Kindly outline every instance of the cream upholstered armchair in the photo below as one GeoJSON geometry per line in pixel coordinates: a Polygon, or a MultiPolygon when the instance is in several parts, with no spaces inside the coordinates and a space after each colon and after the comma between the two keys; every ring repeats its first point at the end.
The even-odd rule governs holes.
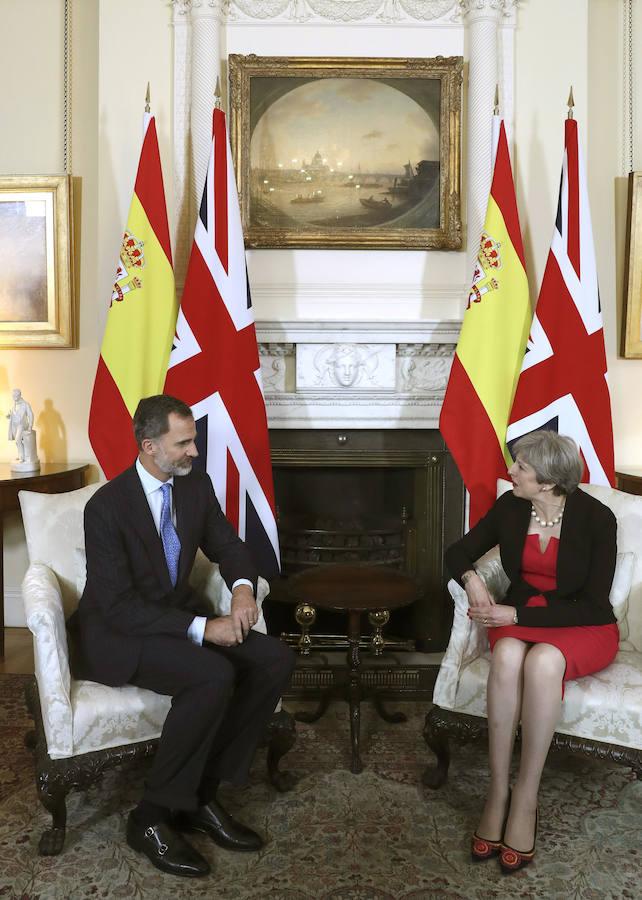
{"type": "MultiPolygon", "coordinates": [[[[608,506],[616,516],[618,551],[615,575],[610,597],[620,632],[619,652],[613,663],[602,671],[567,683],[562,708],[562,716],[551,746],[628,765],[642,778],[642,498],[601,486],[581,485],[583,489],[608,506]]],[[[437,756],[437,765],[426,770],[423,782],[434,789],[446,782],[450,758],[448,738],[467,741],[486,735],[486,684],[490,662],[490,652],[485,629],[467,618],[467,593],[452,579],[448,585],[455,607],[450,641],[439,671],[433,695],[434,706],[427,714],[423,738],[437,756]]],[[[495,548],[476,566],[494,596],[500,598],[505,593],[508,582],[495,548]]],[[[499,494],[510,488],[509,482],[499,481],[499,494]]]]}
{"type": "MultiPolygon", "coordinates": [[[[130,685],[115,688],[71,677],[65,622],[78,604],[86,579],[83,521],[84,505],[100,485],[91,485],[72,492],[52,495],[23,491],[19,494],[30,562],[22,587],[27,624],[34,638],[35,678],[27,690],[27,701],[36,726],[29,740],[36,753],[36,784],[40,800],[53,817],[52,828],[44,831],[38,848],[43,855],[59,854],[64,844],[66,821],[66,796],[71,790],[88,787],[105,769],[135,757],[153,754],[172,698],[130,685]]],[[[283,710],[274,714],[263,741],[268,744],[268,773],[277,790],[291,789],[294,780],[278,768],[280,758],[293,746],[296,736],[293,717],[283,710]]],[[[223,614],[229,611],[230,593],[219,572],[199,551],[190,580],[210,601],[214,612],[223,614]]],[[[268,591],[268,584],[260,578],[257,599],[260,608],[268,591]]],[[[266,632],[262,609],[255,629],[266,632]]]]}

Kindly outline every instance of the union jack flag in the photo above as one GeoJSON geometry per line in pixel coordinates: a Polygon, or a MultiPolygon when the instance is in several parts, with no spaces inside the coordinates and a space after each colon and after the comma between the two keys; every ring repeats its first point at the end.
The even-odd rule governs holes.
{"type": "Polygon", "coordinates": [[[268,578],[279,572],[280,565],[267,420],[254,322],[247,272],[240,212],[224,112],[214,110],[212,148],[185,283],[164,390],[191,405],[197,428],[198,463],[208,472],[225,515],[249,547],[260,573],[268,578]]]}
{"type": "Polygon", "coordinates": [[[549,429],[574,438],[586,463],[583,481],[606,485],[614,485],[614,456],[610,398],[607,379],[607,365],[586,177],[578,139],[577,121],[568,118],[565,127],[565,146],[557,213],[553,237],[507,430],[507,443],[510,448],[520,437],[537,429],[549,429]]]}

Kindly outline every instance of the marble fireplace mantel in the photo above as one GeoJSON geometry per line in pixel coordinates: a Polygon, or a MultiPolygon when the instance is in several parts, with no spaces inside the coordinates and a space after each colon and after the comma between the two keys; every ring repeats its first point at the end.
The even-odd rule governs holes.
{"type": "Polygon", "coordinates": [[[460,321],[432,320],[395,322],[299,321],[257,322],[257,335],[268,418],[270,428],[436,428],[460,327],[460,321]]]}

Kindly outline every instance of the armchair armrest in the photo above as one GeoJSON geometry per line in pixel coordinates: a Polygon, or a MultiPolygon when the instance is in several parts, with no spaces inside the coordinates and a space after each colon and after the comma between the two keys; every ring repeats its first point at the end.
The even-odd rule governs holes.
{"type": "Polygon", "coordinates": [[[49,753],[67,757],[73,753],[72,710],[70,698],[71,679],[62,595],[58,581],[53,571],[43,563],[33,563],[29,567],[22,583],[22,592],[27,624],[34,637],[34,653],[35,671],[40,699],[42,717],[49,753]]]}
{"type": "MultiPolygon", "coordinates": [[[[433,697],[434,703],[448,709],[454,708],[460,672],[472,661],[485,653],[489,646],[485,628],[467,617],[468,599],[465,591],[456,580],[449,580],[448,588],[454,603],[454,618],[449,643],[436,680],[433,697]]],[[[476,570],[486,585],[494,599],[499,600],[504,596],[508,585],[508,580],[503,570],[497,551],[491,551],[476,566],[476,570]]]]}

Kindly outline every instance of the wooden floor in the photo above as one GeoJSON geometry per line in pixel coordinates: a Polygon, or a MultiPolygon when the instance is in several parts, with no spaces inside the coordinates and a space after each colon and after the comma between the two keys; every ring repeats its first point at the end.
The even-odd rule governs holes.
{"type": "Polygon", "coordinates": [[[28,628],[5,628],[5,654],[4,659],[0,659],[0,673],[25,674],[34,674],[34,664],[32,636],[28,628]]]}

